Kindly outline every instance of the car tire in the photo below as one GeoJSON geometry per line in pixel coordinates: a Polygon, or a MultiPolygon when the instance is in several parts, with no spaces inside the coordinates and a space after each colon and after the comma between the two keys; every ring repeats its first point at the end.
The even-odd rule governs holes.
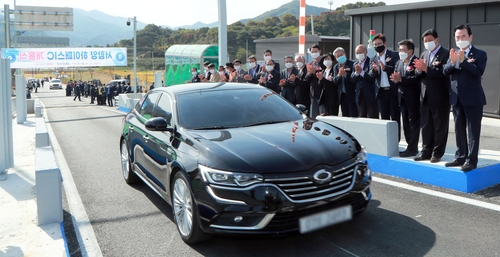
{"type": "Polygon", "coordinates": [[[121,156],[121,162],[122,174],[127,184],[132,184],[137,183],[139,179],[136,173],[133,171],[131,163],[130,156],[127,143],[125,139],[122,139],[121,144],[120,150],[121,156]]]}
{"type": "Polygon", "coordinates": [[[204,241],[210,238],[200,227],[200,221],[199,212],[194,200],[193,194],[191,190],[186,176],[181,172],[177,172],[174,176],[171,187],[172,209],[175,223],[179,233],[183,241],[188,244],[193,244],[204,241]]]}

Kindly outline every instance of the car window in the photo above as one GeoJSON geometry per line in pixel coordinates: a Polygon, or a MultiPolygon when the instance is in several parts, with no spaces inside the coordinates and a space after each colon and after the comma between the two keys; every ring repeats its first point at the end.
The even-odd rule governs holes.
{"type": "Polygon", "coordinates": [[[160,95],[161,94],[155,93],[151,94],[149,94],[144,100],[142,103],[139,113],[142,116],[147,120],[153,117],[154,106],[160,95]]]}
{"type": "Polygon", "coordinates": [[[172,102],[170,96],[167,94],[163,93],[160,98],[154,110],[154,117],[164,117],[167,122],[167,123],[171,124],[172,114],[172,102]]]}
{"type": "Polygon", "coordinates": [[[243,89],[212,91],[204,91],[179,95],[176,100],[178,109],[179,122],[182,127],[190,129],[225,127],[223,128],[234,127],[249,126],[255,124],[270,122],[275,122],[294,121],[302,118],[301,114],[295,107],[278,95],[273,92],[263,88],[261,89],[243,89]]]}

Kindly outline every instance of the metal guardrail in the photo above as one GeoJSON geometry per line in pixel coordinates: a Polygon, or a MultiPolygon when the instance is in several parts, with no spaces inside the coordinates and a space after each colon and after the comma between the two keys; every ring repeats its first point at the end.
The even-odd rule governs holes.
{"type": "Polygon", "coordinates": [[[12,114],[12,119],[14,119],[15,118],[17,114],[16,103],[16,97],[11,97],[12,114]]]}

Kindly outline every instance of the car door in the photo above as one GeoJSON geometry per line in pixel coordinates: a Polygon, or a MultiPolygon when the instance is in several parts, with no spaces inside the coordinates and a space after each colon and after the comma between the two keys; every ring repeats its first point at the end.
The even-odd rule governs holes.
{"type": "MultiPolygon", "coordinates": [[[[172,143],[174,136],[170,131],[150,131],[150,141],[154,143],[159,158],[155,159],[154,168],[151,172],[163,186],[162,188],[165,193],[169,194],[168,186],[169,184],[169,179],[171,172],[171,167],[169,164],[174,161],[177,157],[175,149],[172,147],[172,143]]],[[[157,103],[154,110],[154,117],[161,117],[165,119],[169,125],[169,127],[173,127],[173,115],[172,117],[173,101],[168,93],[162,93],[160,98],[157,103]]]]}
{"type": "Polygon", "coordinates": [[[129,129],[129,135],[130,145],[133,155],[135,165],[155,184],[161,188],[163,186],[155,177],[151,171],[155,169],[154,160],[160,158],[156,152],[156,145],[151,139],[150,131],[146,130],[144,123],[149,119],[153,117],[153,113],[157,100],[159,99],[160,93],[152,93],[148,94],[136,110],[135,114],[135,118],[129,120],[130,124],[129,129]]]}

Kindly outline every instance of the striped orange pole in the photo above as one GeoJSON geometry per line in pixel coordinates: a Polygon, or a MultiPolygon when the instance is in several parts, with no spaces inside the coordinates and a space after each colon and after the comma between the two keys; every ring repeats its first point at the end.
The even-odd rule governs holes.
{"type": "Polygon", "coordinates": [[[305,52],[305,37],[306,13],[306,0],[300,0],[300,7],[299,34],[299,49],[298,53],[300,54],[304,54],[305,52]]]}

